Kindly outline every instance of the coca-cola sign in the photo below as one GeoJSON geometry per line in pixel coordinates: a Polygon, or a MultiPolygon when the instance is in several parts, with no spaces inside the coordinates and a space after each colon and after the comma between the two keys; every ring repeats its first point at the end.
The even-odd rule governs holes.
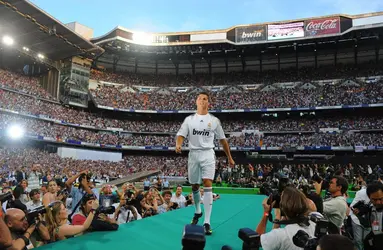
{"type": "Polygon", "coordinates": [[[250,26],[246,27],[240,27],[236,28],[236,43],[250,43],[258,41],[262,41],[266,40],[266,27],[264,26],[250,26]]]}
{"type": "Polygon", "coordinates": [[[340,32],[340,21],[339,17],[335,17],[333,18],[328,18],[312,20],[309,20],[305,22],[305,35],[308,36],[316,36],[325,35],[336,34],[340,32]]]}

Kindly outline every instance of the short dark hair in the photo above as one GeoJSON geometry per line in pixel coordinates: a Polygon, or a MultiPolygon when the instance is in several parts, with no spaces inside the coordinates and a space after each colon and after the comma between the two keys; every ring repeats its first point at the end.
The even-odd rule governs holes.
{"type": "Polygon", "coordinates": [[[168,190],[166,191],[165,191],[162,193],[162,197],[166,197],[164,196],[167,195],[167,194],[171,196],[172,196],[172,192],[168,190]]]}
{"type": "Polygon", "coordinates": [[[348,182],[344,177],[340,176],[335,176],[332,178],[335,178],[337,180],[336,183],[337,186],[341,186],[341,193],[344,194],[345,194],[348,189],[348,182]]]}
{"type": "Polygon", "coordinates": [[[40,192],[39,189],[32,189],[29,194],[30,198],[31,198],[36,194],[40,192]]]}
{"type": "Polygon", "coordinates": [[[328,234],[330,235],[325,235],[319,240],[318,244],[321,250],[330,250],[334,249],[341,250],[352,250],[356,249],[352,241],[348,238],[342,235],[332,234],[328,234]]]}
{"type": "Polygon", "coordinates": [[[201,92],[200,91],[198,95],[206,95],[210,101],[210,94],[208,92],[204,91],[201,92]]]}
{"type": "Polygon", "coordinates": [[[374,181],[374,182],[368,185],[366,191],[366,192],[368,196],[369,198],[370,196],[370,195],[381,190],[383,191],[383,184],[379,181],[374,181]]]}

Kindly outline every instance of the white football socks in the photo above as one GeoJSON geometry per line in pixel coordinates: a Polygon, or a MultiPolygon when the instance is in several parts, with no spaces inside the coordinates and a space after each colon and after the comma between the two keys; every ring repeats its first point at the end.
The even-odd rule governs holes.
{"type": "Polygon", "coordinates": [[[205,187],[204,190],[204,194],[203,201],[205,213],[205,219],[204,224],[206,223],[210,225],[210,219],[212,210],[213,198],[212,187],[205,187]]]}

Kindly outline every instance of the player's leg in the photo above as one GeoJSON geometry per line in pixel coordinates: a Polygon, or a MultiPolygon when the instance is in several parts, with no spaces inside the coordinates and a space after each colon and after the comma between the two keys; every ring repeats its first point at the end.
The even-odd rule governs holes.
{"type": "Polygon", "coordinates": [[[188,167],[188,175],[189,181],[192,186],[193,198],[195,205],[195,213],[192,219],[191,224],[197,224],[200,217],[201,219],[202,215],[202,214],[200,202],[200,194],[199,189],[201,181],[201,168],[200,170],[198,159],[197,152],[189,152],[188,167]]]}
{"type": "Polygon", "coordinates": [[[213,149],[212,152],[208,151],[204,153],[204,157],[201,168],[202,168],[202,176],[204,187],[204,196],[203,201],[205,213],[205,218],[204,222],[205,234],[209,235],[213,233],[212,232],[210,225],[210,219],[212,211],[213,199],[212,185],[214,176],[215,174],[215,155],[213,149]]]}

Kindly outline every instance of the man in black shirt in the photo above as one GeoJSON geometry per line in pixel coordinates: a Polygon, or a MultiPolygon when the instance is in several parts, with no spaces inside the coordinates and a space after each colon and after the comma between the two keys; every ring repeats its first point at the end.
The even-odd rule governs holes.
{"type": "Polygon", "coordinates": [[[10,231],[12,236],[13,240],[21,239],[25,240],[24,241],[27,248],[31,243],[35,247],[41,246],[45,241],[49,241],[50,239],[49,231],[42,222],[37,222],[37,224],[29,225],[27,218],[25,214],[22,210],[15,208],[10,208],[12,209],[7,209],[6,214],[4,220],[10,231]],[[35,233],[35,227],[38,230],[35,233]],[[38,238],[42,238],[38,240],[38,238]]]}

